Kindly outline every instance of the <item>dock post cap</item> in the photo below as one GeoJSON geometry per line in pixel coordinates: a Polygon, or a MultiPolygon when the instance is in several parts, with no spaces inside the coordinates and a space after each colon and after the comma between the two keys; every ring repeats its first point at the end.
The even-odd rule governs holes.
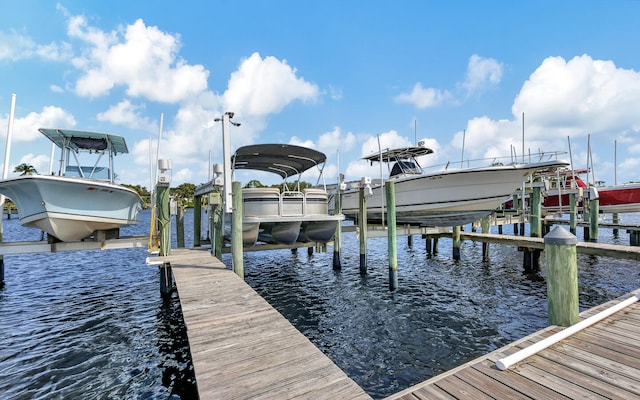
{"type": "Polygon", "coordinates": [[[562,227],[560,226],[555,226],[553,230],[544,237],[544,243],[551,245],[573,245],[577,244],[577,237],[562,227]]]}

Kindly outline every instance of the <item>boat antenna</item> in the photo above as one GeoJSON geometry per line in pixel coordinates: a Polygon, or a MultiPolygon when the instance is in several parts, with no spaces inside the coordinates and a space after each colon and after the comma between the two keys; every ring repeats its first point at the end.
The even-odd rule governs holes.
{"type": "Polygon", "coordinates": [[[614,184],[616,185],[618,184],[617,179],[617,140],[614,140],[614,184]]]}
{"type": "Polygon", "coordinates": [[[163,125],[163,121],[164,113],[161,113],[160,116],[159,128],[157,146],[156,154],[156,158],[155,179],[154,180],[157,184],[158,174],[158,165],[157,167],[159,156],[160,144],[162,135],[163,125]]]}
{"type": "Polygon", "coordinates": [[[462,148],[461,161],[461,168],[464,167],[464,153],[465,145],[466,129],[464,129],[463,132],[462,148]]]}
{"type": "Polygon", "coordinates": [[[415,146],[419,145],[418,144],[417,133],[417,119],[414,119],[414,132],[415,146]]]}
{"type": "Polygon", "coordinates": [[[525,161],[525,119],[525,115],[523,111],[522,116],[522,154],[523,160],[522,158],[523,164],[525,161]]]}
{"type": "MultiPolygon", "coordinates": [[[[8,125],[7,130],[7,135],[5,152],[5,156],[3,168],[3,179],[7,179],[10,159],[11,142],[12,138],[13,125],[15,109],[16,94],[12,94],[11,97],[10,109],[8,125]]],[[[5,199],[5,195],[0,195],[0,205],[4,204],[5,199]]]]}
{"type": "Polygon", "coordinates": [[[384,185],[383,169],[382,162],[383,162],[382,155],[382,151],[379,133],[377,139],[379,151],[380,170],[381,204],[381,223],[384,228],[385,224],[384,217],[385,211],[384,212],[385,203],[385,198],[386,200],[384,185]]]}
{"type": "Polygon", "coordinates": [[[596,185],[595,175],[595,171],[592,153],[592,148],[590,144],[590,133],[589,136],[589,156],[591,164],[592,174],[592,178],[594,186],[596,185]]]}

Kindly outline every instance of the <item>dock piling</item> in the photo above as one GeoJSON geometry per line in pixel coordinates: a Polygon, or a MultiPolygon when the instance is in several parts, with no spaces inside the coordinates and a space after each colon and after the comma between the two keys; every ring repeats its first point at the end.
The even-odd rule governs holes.
{"type": "Polygon", "coordinates": [[[576,193],[570,193],[569,196],[570,203],[569,216],[570,232],[575,235],[576,234],[577,222],[577,202],[576,193]]]}
{"type": "Polygon", "coordinates": [[[397,243],[396,228],[395,188],[394,182],[390,181],[386,186],[387,217],[388,237],[388,250],[389,272],[389,289],[392,291],[397,289],[398,283],[397,243]]]}
{"type": "Polygon", "coordinates": [[[359,220],[360,252],[360,273],[364,275],[367,271],[367,259],[366,252],[367,228],[368,230],[367,221],[367,205],[364,187],[360,187],[359,192],[359,215],[358,222],[359,220]]]}
{"type": "Polygon", "coordinates": [[[599,217],[598,219],[599,209],[599,198],[589,200],[590,206],[589,205],[590,214],[589,241],[594,242],[598,242],[598,223],[599,217]]]}
{"type": "Polygon", "coordinates": [[[547,276],[548,316],[550,325],[571,326],[579,321],[578,285],[577,270],[577,237],[560,226],[556,226],[544,239],[545,249],[547,260],[547,276]]]}
{"type": "MultiPolygon", "coordinates": [[[[334,239],[333,264],[333,270],[341,270],[341,265],[340,254],[341,248],[342,226],[340,221],[336,227],[334,239]]],[[[334,209],[336,215],[342,214],[342,195],[339,191],[335,194],[334,201],[334,209]]]]}
{"type": "Polygon", "coordinates": [[[210,218],[209,222],[211,234],[211,254],[215,257],[221,260],[222,256],[223,239],[222,224],[222,194],[218,192],[209,193],[210,218]]]}
{"type": "MultiPolygon", "coordinates": [[[[532,189],[530,205],[530,237],[541,237],[542,230],[541,227],[541,186],[535,184],[532,189]]],[[[524,270],[528,273],[540,271],[541,267],[540,262],[540,249],[524,248],[524,270]]],[[[521,232],[525,232],[523,228],[521,232]]]]}
{"type": "Polygon", "coordinates": [[[184,218],[184,208],[180,198],[176,207],[176,232],[177,248],[185,248],[185,241],[184,218]]]}
{"type": "Polygon", "coordinates": [[[459,226],[454,226],[453,229],[452,240],[453,238],[452,255],[453,259],[456,260],[460,260],[460,253],[461,241],[460,237],[461,227],[459,226]]]}
{"type": "MultiPolygon", "coordinates": [[[[482,233],[490,233],[490,224],[489,217],[484,217],[481,221],[481,227],[482,233]]],[[[482,246],[483,261],[489,261],[490,259],[489,247],[489,243],[483,241],[482,246]]]]}
{"type": "Polygon", "coordinates": [[[240,182],[234,181],[232,184],[232,215],[231,236],[232,258],[232,264],[234,272],[241,278],[244,279],[243,254],[243,249],[242,226],[243,221],[242,198],[242,188],[240,182]]]}
{"type": "Polygon", "coordinates": [[[194,247],[200,247],[201,243],[201,221],[202,217],[201,212],[201,196],[196,195],[193,200],[194,204],[194,216],[193,239],[193,243],[194,247]]]}
{"type": "MultiPolygon", "coordinates": [[[[165,183],[158,183],[156,186],[156,204],[158,208],[157,218],[160,231],[159,240],[159,256],[169,256],[171,253],[171,232],[170,225],[171,221],[170,210],[170,197],[169,182],[165,183]]],[[[166,297],[170,295],[173,289],[173,283],[171,267],[169,263],[165,262],[159,265],[160,271],[160,291],[162,296],[166,297]]]]}

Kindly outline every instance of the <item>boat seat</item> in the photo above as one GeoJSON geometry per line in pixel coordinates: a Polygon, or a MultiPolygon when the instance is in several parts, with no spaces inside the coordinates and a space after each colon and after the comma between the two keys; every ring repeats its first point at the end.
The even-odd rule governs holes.
{"type": "Polygon", "coordinates": [[[275,216],[279,215],[280,196],[280,192],[278,188],[242,188],[243,204],[243,215],[250,216],[275,216]]]}
{"type": "Polygon", "coordinates": [[[304,193],[297,191],[286,191],[281,194],[282,202],[282,215],[285,216],[304,215],[304,193]]]}
{"type": "Polygon", "coordinates": [[[328,214],[328,196],[326,191],[322,189],[312,188],[307,188],[302,190],[305,197],[305,214],[314,214],[312,215],[321,214],[328,214]]]}

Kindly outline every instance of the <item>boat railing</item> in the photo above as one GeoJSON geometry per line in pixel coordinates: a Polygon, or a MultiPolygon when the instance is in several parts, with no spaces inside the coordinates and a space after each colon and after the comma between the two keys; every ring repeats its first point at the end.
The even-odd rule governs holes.
{"type": "Polygon", "coordinates": [[[422,168],[425,173],[427,170],[447,170],[450,168],[465,168],[487,166],[494,166],[520,164],[537,162],[552,161],[561,159],[561,156],[567,154],[567,152],[555,151],[551,152],[546,152],[530,153],[524,156],[518,157],[514,155],[509,156],[472,159],[465,159],[461,161],[450,161],[441,164],[437,164],[422,168]]]}

